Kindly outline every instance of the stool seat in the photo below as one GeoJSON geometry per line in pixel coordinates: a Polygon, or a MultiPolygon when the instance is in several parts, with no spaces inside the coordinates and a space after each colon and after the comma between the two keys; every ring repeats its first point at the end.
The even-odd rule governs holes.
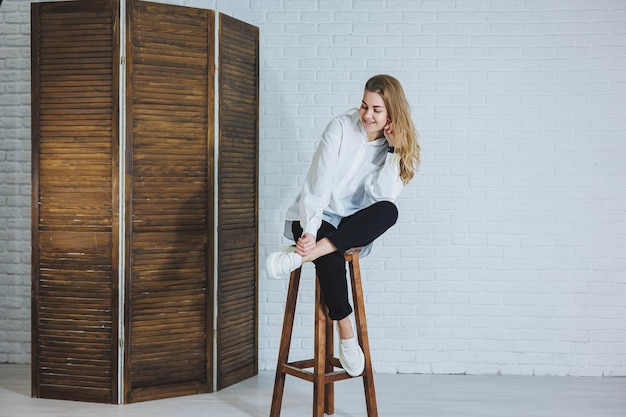
{"type": "MultiPolygon", "coordinates": [[[[338,359],[334,355],[334,329],[333,322],[328,315],[327,308],[323,300],[317,276],[315,287],[315,321],[314,358],[292,362],[288,361],[298,290],[302,271],[300,267],[291,273],[288,289],[273,394],[270,417],[280,417],[286,375],[290,375],[313,383],[313,417],[321,417],[325,414],[334,414],[334,382],[353,378],[342,367],[338,359]]],[[[368,417],[378,417],[376,400],[364,304],[359,261],[360,248],[351,248],[345,252],[344,256],[349,268],[357,337],[365,357],[365,368],[360,376],[363,380],[366,405],[368,417]]]]}

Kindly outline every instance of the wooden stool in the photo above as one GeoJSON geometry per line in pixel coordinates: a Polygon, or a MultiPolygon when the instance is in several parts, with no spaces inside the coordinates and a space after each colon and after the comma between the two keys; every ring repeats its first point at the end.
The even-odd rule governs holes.
{"type": "MultiPolygon", "coordinates": [[[[334,368],[342,368],[338,358],[334,357],[333,322],[328,315],[327,310],[322,298],[319,283],[316,276],[315,295],[315,321],[314,358],[295,362],[288,361],[297,297],[301,273],[301,267],[291,272],[287,297],[276,374],[271,408],[270,417],[280,417],[286,374],[309,381],[313,383],[313,417],[321,417],[325,414],[334,414],[334,382],[351,378],[343,368],[335,372],[334,368]],[[312,371],[306,370],[312,367],[312,371]]],[[[360,248],[352,248],[345,252],[345,259],[348,263],[351,282],[357,336],[365,357],[365,368],[362,374],[367,411],[367,417],[378,417],[366,321],[359,263],[360,248]]]]}

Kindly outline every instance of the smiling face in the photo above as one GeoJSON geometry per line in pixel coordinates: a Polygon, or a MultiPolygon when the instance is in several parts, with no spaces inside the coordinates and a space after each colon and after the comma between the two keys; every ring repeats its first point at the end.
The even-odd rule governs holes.
{"type": "Polygon", "coordinates": [[[377,93],[365,90],[359,111],[361,120],[370,141],[383,137],[383,130],[389,121],[388,114],[384,101],[381,95],[377,93]]]}

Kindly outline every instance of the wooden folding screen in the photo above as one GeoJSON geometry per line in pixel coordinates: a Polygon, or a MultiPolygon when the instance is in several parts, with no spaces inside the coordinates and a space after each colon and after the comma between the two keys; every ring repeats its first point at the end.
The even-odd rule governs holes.
{"type": "Polygon", "coordinates": [[[209,269],[213,246],[210,220],[213,212],[209,196],[212,185],[213,149],[207,140],[209,123],[213,121],[213,101],[208,98],[208,91],[213,89],[212,62],[213,26],[210,11],[154,3],[132,2],[128,13],[127,84],[127,128],[129,200],[127,206],[129,225],[126,300],[128,311],[126,327],[127,352],[125,386],[129,402],[168,395],[174,389],[182,394],[208,391],[211,384],[211,340],[207,336],[207,329],[212,329],[212,273],[209,269]]]}
{"type": "Polygon", "coordinates": [[[101,402],[122,403],[212,391],[257,374],[258,29],[220,14],[216,47],[214,11],[131,0],[126,1],[126,47],[121,49],[119,1],[95,0],[32,4],[33,186],[33,373],[33,396],[101,402]],[[218,91],[214,89],[216,48],[219,56],[218,91]],[[213,334],[217,337],[217,355],[213,355],[213,334]],[[122,107],[117,106],[122,84],[122,107]],[[215,101],[220,115],[215,121],[215,101]]]}
{"type": "Polygon", "coordinates": [[[109,1],[75,3],[34,4],[32,11],[33,32],[32,45],[32,130],[33,246],[32,313],[33,395],[38,397],[106,402],[117,402],[118,314],[118,160],[118,69],[119,54],[113,46],[117,35],[117,17],[109,1]]]}
{"type": "Polygon", "coordinates": [[[258,366],[257,345],[257,318],[244,313],[248,311],[257,311],[257,285],[250,279],[256,269],[258,179],[258,119],[257,114],[258,92],[258,29],[235,19],[222,15],[220,19],[219,80],[219,144],[220,154],[218,172],[219,187],[218,258],[218,315],[217,380],[219,389],[256,374],[258,366]]]}

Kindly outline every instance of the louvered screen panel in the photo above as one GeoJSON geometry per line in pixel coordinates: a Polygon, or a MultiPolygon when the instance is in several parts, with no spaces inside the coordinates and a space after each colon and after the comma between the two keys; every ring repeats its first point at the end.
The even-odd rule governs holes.
{"type": "Polygon", "coordinates": [[[32,29],[33,223],[33,263],[32,342],[33,354],[32,395],[37,397],[103,402],[117,402],[117,233],[117,200],[115,192],[117,172],[117,107],[115,38],[116,14],[110,1],[88,1],[69,4],[40,3],[32,5],[32,29]]]}
{"type": "Polygon", "coordinates": [[[213,121],[212,99],[213,75],[212,55],[213,28],[212,11],[145,2],[132,2],[129,17],[129,43],[128,120],[131,173],[129,180],[131,197],[127,210],[130,214],[130,267],[127,279],[127,305],[128,312],[126,398],[129,402],[210,391],[211,387],[211,354],[212,304],[208,301],[211,297],[212,208],[209,204],[212,181],[212,149],[207,140],[213,121]]]}
{"type": "Polygon", "coordinates": [[[220,389],[257,374],[258,360],[257,307],[257,275],[258,151],[258,28],[220,14],[219,47],[219,101],[218,236],[218,274],[217,385],[220,389]]]}

